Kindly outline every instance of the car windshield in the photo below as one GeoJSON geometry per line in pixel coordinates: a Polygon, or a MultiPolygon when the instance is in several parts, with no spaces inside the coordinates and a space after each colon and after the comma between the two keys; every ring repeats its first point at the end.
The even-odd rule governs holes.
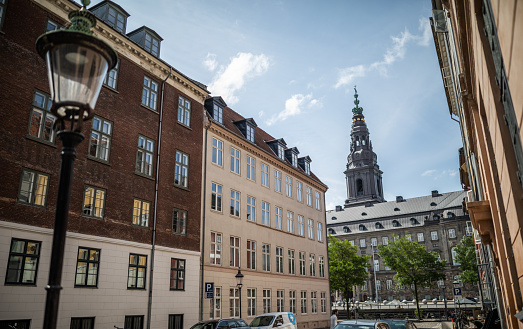
{"type": "Polygon", "coordinates": [[[213,329],[215,326],[217,322],[218,321],[212,321],[210,322],[201,322],[194,325],[189,329],[213,329]]]}
{"type": "Polygon", "coordinates": [[[250,323],[250,327],[257,327],[266,326],[270,325],[274,317],[275,316],[259,316],[261,317],[257,317],[250,323]]]}
{"type": "Polygon", "coordinates": [[[374,326],[372,325],[354,324],[339,324],[334,328],[337,329],[374,329],[374,326]]]}
{"type": "Polygon", "coordinates": [[[387,321],[387,322],[391,328],[392,329],[406,329],[406,321],[387,321]]]}

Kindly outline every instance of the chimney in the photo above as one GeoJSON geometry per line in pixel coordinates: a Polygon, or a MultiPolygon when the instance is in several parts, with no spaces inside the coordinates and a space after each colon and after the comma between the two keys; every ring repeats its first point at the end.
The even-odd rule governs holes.
{"type": "Polygon", "coordinates": [[[438,190],[433,190],[432,193],[432,197],[436,197],[439,196],[438,190]]]}
{"type": "Polygon", "coordinates": [[[396,201],[397,203],[405,201],[404,200],[402,196],[401,196],[396,196],[396,201]]]}

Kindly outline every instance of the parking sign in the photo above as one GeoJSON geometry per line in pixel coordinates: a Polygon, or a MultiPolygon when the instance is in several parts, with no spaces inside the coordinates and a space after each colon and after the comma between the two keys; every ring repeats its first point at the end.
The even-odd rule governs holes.
{"type": "Polygon", "coordinates": [[[210,299],[214,298],[214,282],[206,282],[205,285],[205,298],[210,299]]]}
{"type": "Polygon", "coordinates": [[[462,291],[461,288],[453,288],[454,292],[455,297],[456,296],[458,296],[462,295],[462,291]]]}

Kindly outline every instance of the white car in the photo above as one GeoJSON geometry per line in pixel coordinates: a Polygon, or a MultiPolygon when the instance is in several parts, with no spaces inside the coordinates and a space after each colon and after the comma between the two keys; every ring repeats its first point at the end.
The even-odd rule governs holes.
{"type": "Polygon", "coordinates": [[[297,329],[296,319],[293,313],[289,312],[276,312],[272,313],[267,313],[256,316],[249,325],[251,328],[262,329],[280,328],[283,329],[297,329]]]}

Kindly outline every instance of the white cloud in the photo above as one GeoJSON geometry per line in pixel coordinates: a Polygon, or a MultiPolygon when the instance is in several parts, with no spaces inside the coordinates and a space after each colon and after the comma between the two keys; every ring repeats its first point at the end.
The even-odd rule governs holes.
{"type": "Polygon", "coordinates": [[[338,79],[334,87],[337,88],[347,85],[352,85],[355,78],[364,77],[369,71],[376,70],[381,76],[386,76],[388,67],[397,61],[402,59],[405,57],[407,46],[411,41],[417,41],[417,44],[423,46],[428,46],[432,35],[429,23],[427,19],[424,18],[419,20],[419,25],[420,35],[412,35],[407,29],[397,36],[391,36],[392,42],[392,46],[386,50],[382,61],[377,61],[367,65],[362,64],[341,69],[338,75],[338,79]]]}
{"type": "Polygon", "coordinates": [[[432,169],[428,170],[427,170],[420,175],[422,176],[431,176],[436,173],[436,170],[432,169]]]}
{"type": "Polygon", "coordinates": [[[312,94],[305,95],[301,94],[296,94],[291,96],[291,98],[287,99],[285,103],[285,109],[279,113],[274,115],[265,123],[269,126],[279,121],[284,121],[289,117],[298,115],[302,113],[303,109],[308,108],[321,106],[321,102],[317,99],[313,99],[312,94]]]}
{"type": "Polygon", "coordinates": [[[258,115],[261,119],[264,115],[265,113],[262,109],[261,111],[259,111],[258,115]]]}
{"type": "Polygon", "coordinates": [[[453,177],[457,175],[458,174],[458,170],[447,169],[445,170],[441,170],[429,169],[431,170],[427,170],[420,175],[423,176],[429,176],[434,178],[434,180],[435,180],[448,176],[453,177]]]}
{"type": "Polygon", "coordinates": [[[203,62],[204,66],[211,71],[213,71],[217,68],[218,64],[216,60],[216,55],[214,54],[208,53],[205,60],[203,62]]]}
{"type": "Polygon", "coordinates": [[[246,81],[256,76],[263,75],[268,69],[270,65],[269,59],[265,54],[255,55],[251,53],[238,53],[231,61],[227,67],[221,67],[219,71],[215,76],[208,88],[212,93],[214,95],[218,95],[222,97],[228,105],[236,104],[239,100],[235,93],[243,87],[246,81]]]}

